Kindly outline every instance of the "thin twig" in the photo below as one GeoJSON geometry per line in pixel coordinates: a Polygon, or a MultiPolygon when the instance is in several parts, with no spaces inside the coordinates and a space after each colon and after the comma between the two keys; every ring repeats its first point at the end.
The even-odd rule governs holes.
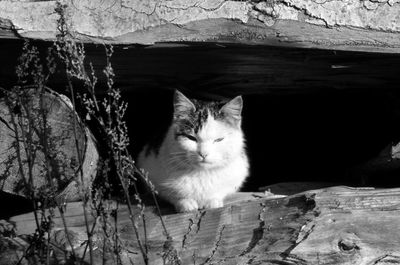
{"type": "MultiPolygon", "coordinates": [[[[83,194],[83,210],[86,230],[88,238],[89,250],[90,264],[93,264],[93,252],[92,237],[92,233],[90,232],[87,213],[87,199],[84,193],[83,194]]],[[[80,149],[77,136],[77,119],[75,115],[72,116],[74,116],[73,121],[73,130],[75,142],[75,145],[79,162],[79,172],[81,180],[81,185],[85,185],[84,175],[82,166],[83,164],[83,157],[81,156],[80,149]]],[[[71,77],[67,74],[68,87],[69,87],[71,98],[73,108],[73,112],[76,113],[75,97],[73,88],[71,80],[71,77]]],[[[84,256],[83,255],[82,260],[84,260],[84,256]]]]}

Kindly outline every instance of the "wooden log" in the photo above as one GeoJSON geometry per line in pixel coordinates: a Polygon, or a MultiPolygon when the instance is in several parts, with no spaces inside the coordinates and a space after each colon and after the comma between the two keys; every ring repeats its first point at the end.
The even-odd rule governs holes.
{"type": "Polygon", "coordinates": [[[88,129],[84,127],[72,108],[72,104],[67,97],[47,89],[41,101],[33,88],[26,88],[21,92],[24,96],[20,96],[25,106],[15,105],[11,96],[0,99],[0,186],[2,191],[29,197],[27,186],[30,180],[27,145],[30,141],[37,148],[32,148],[34,155],[29,156],[33,165],[32,170],[32,184],[36,191],[43,189],[50,184],[44,172],[49,172],[54,183],[58,188],[59,195],[68,201],[79,200],[77,181],[89,188],[95,175],[99,158],[94,139],[88,129]],[[77,180],[79,176],[79,161],[83,162],[82,166],[84,183],[77,180]],[[28,126],[32,132],[32,140],[27,136],[28,126]],[[76,139],[74,135],[74,123],[75,125],[76,139]],[[47,122],[44,128],[43,122],[47,122]],[[47,116],[43,120],[43,115],[47,116]]]}
{"type": "MultiPolygon", "coordinates": [[[[302,264],[400,264],[399,238],[400,224],[400,189],[359,189],[342,186],[310,191],[286,197],[270,197],[252,193],[239,193],[227,198],[224,208],[200,210],[188,213],[174,213],[168,207],[162,216],[172,240],[169,246],[159,218],[155,213],[153,207],[146,208],[147,236],[149,264],[172,264],[170,260],[178,257],[180,264],[284,264],[290,265],[302,264]]],[[[143,264],[126,207],[120,205],[118,213],[118,225],[124,250],[121,255],[126,265],[130,260],[135,264],[143,264]]],[[[65,214],[69,229],[78,243],[85,240],[84,224],[81,205],[78,203],[68,204],[65,214]]],[[[32,233],[34,229],[32,213],[10,219],[16,223],[19,234],[32,233]]],[[[55,222],[56,228],[62,231],[60,218],[56,215],[55,222]]],[[[99,247],[95,251],[100,263],[102,255],[99,247]]],[[[143,227],[139,227],[143,241],[143,227]]],[[[78,248],[76,253],[81,253],[78,248]]]]}
{"type": "MultiPolygon", "coordinates": [[[[266,44],[271,45],[382,52],[400,52],[400,19],[398,15],[400,11],[398,0],[367,1],[353,1],[337,0],[327,1],[305,0],[262,1],[256,0],[246,1],[224,0],[213,1],[175,0],[171,1],[155,0],[84,0],[78,1],[66,0],[61,3],[66,6],[65,12],[70,29],[83,41],[93,42],[153,44],[159,42],[185,42],[189,41],[200,42],[228,42],[252,44],[266,44]]],[[[60,16],[55,10],[57,1],[49,1],[39,2],[32,0],[28,1],[0,1],[0,36],[4,38],[19,37],[54,40],[57,30],[57,20],[60,16]]]]}

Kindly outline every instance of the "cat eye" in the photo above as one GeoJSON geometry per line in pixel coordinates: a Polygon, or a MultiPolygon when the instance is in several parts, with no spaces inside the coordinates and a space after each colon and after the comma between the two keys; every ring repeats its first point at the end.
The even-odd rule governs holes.
{"type": "Polygon", "coordinates": [[[190,140],[193,141],[197,142],[197,138],[195,136],[187,134],[182,135],[184,136],[190,140]]]}
{"type": "Polygon", "coordinates": [[[215,142],[220,142],[225,138],[222,137],[220,138],[218,138],[213,141],[215,142]]]}

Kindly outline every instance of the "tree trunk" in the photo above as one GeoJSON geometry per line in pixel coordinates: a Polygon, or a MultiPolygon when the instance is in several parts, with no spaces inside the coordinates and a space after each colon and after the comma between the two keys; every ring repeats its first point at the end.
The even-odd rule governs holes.
{"type": "MultiPolygon", "coordinates": [[[[149,264],[173,264],[177,259],[183,264],[347,264],[375,264],[400,263],[399,237],[400,239],[400,189],[356,189],[342,186],[310,191],[286,197],[266,196],[261,193],[239,193],[227,198],[224,208],[200,210],[188,213],[173,213],[170,208],[163,209],[163,218],[172,241],[168,243],[159,218],[152,206],[146,207],[145,216],[147,227],[147,236],[149,264]]],[[[136,264],[144,264],[141,256],[126,207],[121,205],[118,212],[118,226],[123,249],[121,256],[124,264],[129,264],[129,258],[136,264]]],[[[75,203],[67,205],[66,216],[68,227],[75,240],[77,253],[82,253],[80,243],[84,242],[86,236],[81,203],[75,203]]],[[[19,234],[32,233],[34,228],[32,213],[11,218],[16,224],[19,234]]],[[[60,218],[55,216],[55,230],[63,231],[60,218]]],[[[96,251],[99,263],[102,256],[100,246],[96,251]]],[[[139,226],[143,243],[143,226],[139,226]]]]}

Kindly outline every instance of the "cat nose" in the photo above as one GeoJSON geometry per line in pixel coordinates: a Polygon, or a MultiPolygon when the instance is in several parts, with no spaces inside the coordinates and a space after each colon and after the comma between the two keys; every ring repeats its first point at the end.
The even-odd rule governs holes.
{"type": "Polygon", "coordinates": [[[199,152],[199,156],[204,160],[205,160],[208,154],[201,152],[199,152]]]}

